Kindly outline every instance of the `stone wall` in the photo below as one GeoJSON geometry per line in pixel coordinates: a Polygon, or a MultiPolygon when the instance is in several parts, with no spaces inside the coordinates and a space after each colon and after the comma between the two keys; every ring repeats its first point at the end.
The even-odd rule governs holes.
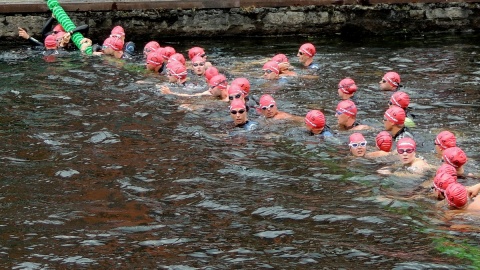
{"type": "MultiPolygon", "coordinates": [[[[90,26],[89,37],[96,41],[102,41],[113,26],[117,24],[124,26],[129,35],[129,39],[136,40],[145,40],[168,36],[254,36],[259,35],[264,36],[305,34],[306,35],[336,35],[355,36],[408,34],[417,35],[428,33],[457,32],[470,32],[477,31],[480,27],[480,7],[478,3],[410,3],[405,4],[345,5],[315,6],[268,8],[231,8],[227,9],[151,10],[118,11],[98,12],[68,12],[71,18],[77,25],[86,24],[90,26]]],[[[21,26],[34,34],[39,33],[44,23],[50,14],[0,14],[0,22],[4,25],[0,30],[0,36],[5,40],[17,38],[17,26],[21,26]]]]}

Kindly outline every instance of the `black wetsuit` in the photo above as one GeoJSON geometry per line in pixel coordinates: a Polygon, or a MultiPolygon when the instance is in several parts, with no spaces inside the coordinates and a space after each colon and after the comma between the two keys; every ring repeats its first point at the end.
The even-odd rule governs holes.
{"type": "Polygon", "coordinates": [[[406,137],[410,137],[410,138],[414,139],[414,137],[413,135],[407,127],[403,127],[402,129],[398,131],[395,135],[392,136],[395,142],[401,139],[406,137]]]}

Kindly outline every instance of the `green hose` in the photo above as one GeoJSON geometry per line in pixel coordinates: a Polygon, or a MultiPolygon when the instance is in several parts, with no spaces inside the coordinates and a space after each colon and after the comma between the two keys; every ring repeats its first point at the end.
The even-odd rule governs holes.
{"type": "MultiPolygon", "coordinates": [[[[54,15],[56,19],[62,26],[67,32],[74,30],[76,27],[62,7],[60,5],[57,0],[47,0],[47,5],[54,15]]],[[[72,40],[79,50],[80,48],[81,50],[81,42],[84,37],[81,33],[77,32],[75,32],[71,37],[72,40]]],[[[84,52],[88,55],[92,55],[92,48],[90,45],[84,52]]]]}

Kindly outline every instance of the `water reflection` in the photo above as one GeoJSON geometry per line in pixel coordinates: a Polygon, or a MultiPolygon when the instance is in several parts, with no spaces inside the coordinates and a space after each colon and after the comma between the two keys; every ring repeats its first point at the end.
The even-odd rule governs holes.
{"type": "MultiPolygon", "coordinates": [[[[111,268],[218,269],[246,268],[301,269],[335,268],[446,269],[465,268],[470,262],[448,257],[435,250],[433,239],[442,238],[458,242],[467,241],[478,248],[476,230],[450,228],[455,224],[475,226],[477,218],[459,218],[449,222],[436,210],[433,199],[412,196],[426,194],[417,187],[424,179],[400,179],[378,175],[375,171],[387,162],[350,159],[346,145],[349,133],[339,132],[335,140],[320,142],[307,135],[302,124],[287,121],[275,123],[250,116],[263,126],[253,133],[232,133],[224,128],[229,119],[227,105],[223,102],[165,96],[155,91],[155,84],[166,79],[142,72],[140,61],[125,64],[98,58],[70,57],[49,64],[28,52],[21,57],[10,48],[4,47],[0,56],[0,73],[4,79],[0,89],[1,115],[1,173],[0,200],[3,214],[0,224],[2,267],[18,269],[65,268],[111,268]],[[192,111],[183,109],[181,104],[196,104],[202,109],[192,111]]],[[[194,45],[206,47],[211,61],[232,77],[241,75],[250,79],[253,95],[272,94],[284,111],[303,116],[309,109],[322,109],[330,126],[335,127],[334,110],[338,101],[336,85],[343,77],[352,76],[358,84],[359,118],[379,129],[389,94],[377,92],[378,81],[386,70],[395,69],[401,74],[404,89],[412,98],[417,127],[414,132],[424,143],[417,151],[433,165],[441,163],[432,153],[434,136],[444,128],[454,129],[457,140],[469,157],[467,171],[478,172],[479,93],[476,89],[479,69],[475,54],[479,49],[475,42],[476,38],[445,38],[391,42],[379,40],[362,41],[354,44],[334,39],[313,39],[323,66],[319,79],[289,78],[285,83],[267,82],[260,78],[262,61],[278,52],[286,53],[293,64],[300,40],[285,40],[272,50],[272,39],[244,39],[240,41],[181,41],[174,47],[183,52],[194,45]]],[[[366,139],[372,143],[378,129],[365,132],[366,139]]]]}

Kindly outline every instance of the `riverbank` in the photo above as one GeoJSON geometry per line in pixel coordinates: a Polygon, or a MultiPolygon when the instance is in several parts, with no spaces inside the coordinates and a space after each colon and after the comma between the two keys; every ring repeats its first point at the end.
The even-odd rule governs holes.
{"type": "MultiPolygon", "coordinates": [[[[167,36],[200,36],[204,37],[227,36],[242,36],[319,35],[343,35],[347,37],[354,37],[378,35],[419,35],[430,33],[474,32],[480,30],[480,6],[475,2],[454,2],[424,1],[420,3],[406,3],[402,0],[392,1],[329,1],[215,1],[208,0],[200,1],[143,1],[137,2],[129,1],[115,2],[91,1],[61,1],[62,6],[77,25],[86,24],[90,26],[89,36],[95,41],[95,37],[103,38],[114,25],[123,25],[132,40],[158,39],[167,36]]],[[[50,13],[44,1],[0,1],[0,20],[4,26],[0,30],[0,37],[7,41],[17,39],[17,27],[21,26],[31,33],[39,33],[50,13]]]]}

